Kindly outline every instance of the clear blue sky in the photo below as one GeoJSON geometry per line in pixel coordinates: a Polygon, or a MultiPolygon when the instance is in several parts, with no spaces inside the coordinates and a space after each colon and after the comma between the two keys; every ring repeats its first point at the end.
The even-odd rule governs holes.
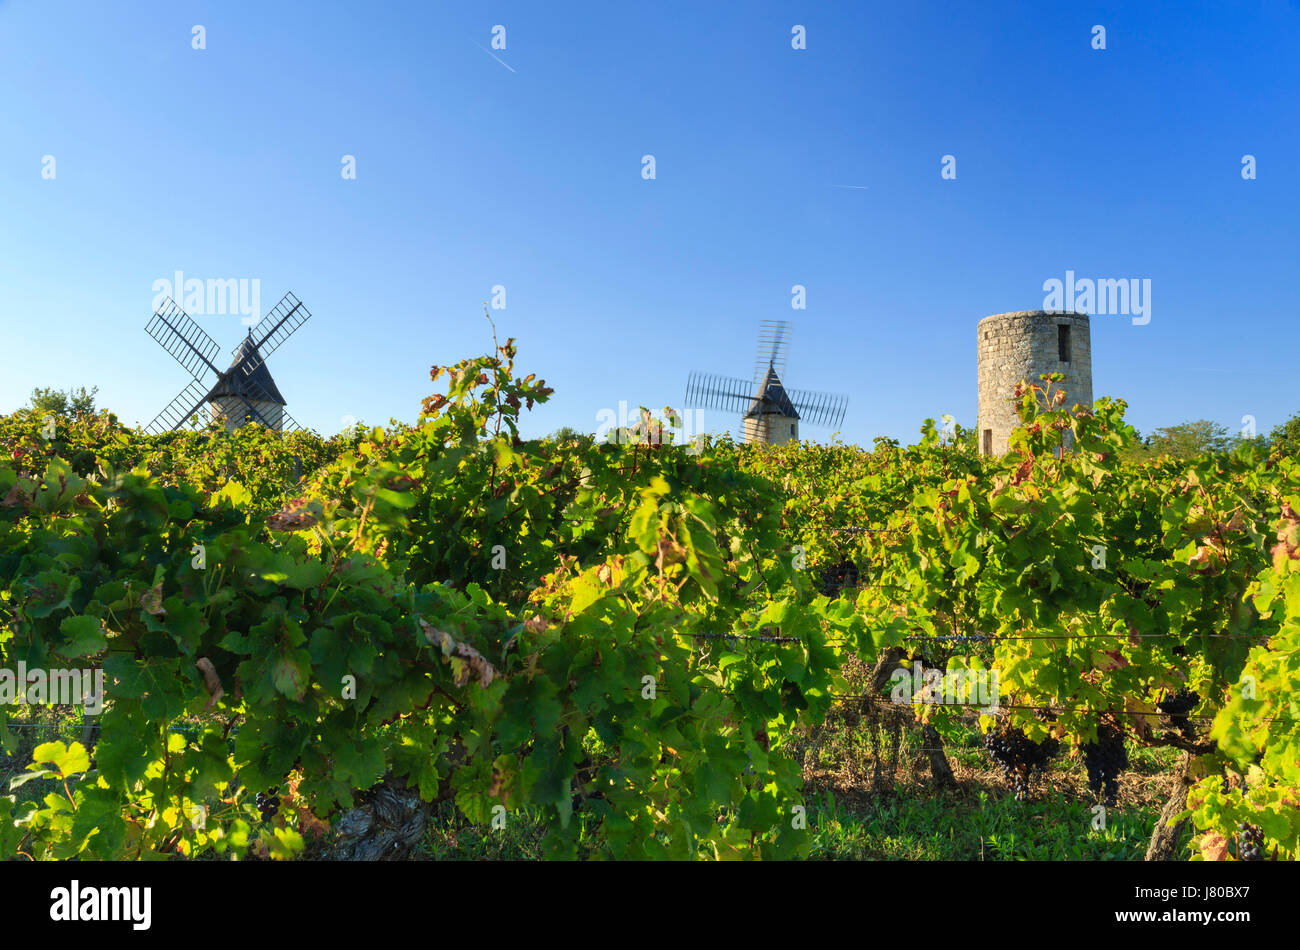
{"type": "MultiPolygon", "coordinates": [[[[508,292],[497,330],[520,340],[520,367],[546,378],[557,394],[525,422],[526,436],[568,425],[591,431],[604,407],[680,405],[690,369],[750,376],[758,320],[794,321],[787,385],[848,394],[844,439],[868,444],[878,434],[911,441],[926,415],[976,424],[975,323],[988,313],[1041,307],[1049,277],[1150,278],[1152,322],[1093,317],[1094,392],[1125,397],[1140,430],[1205,417],[1237,430],[1246,413],[1265,431],[1299,409],[1300,8],[1294,0],[1248,3],[476,3],[72,2],[0,0],[0,410],[16,409],[34,386],[99,385],[101,401],[129,423],[149,421],[188,381],[185,372],[144,333],[158,278],[259,278],[263,311],[292,289],[315,315],[269,362],[297,420],[332,434],[345,418],[415,420],[432,363],[449,363],[491,348],[482,306],[498,283],[508,292]],[[791,285],[807,286],[807,310],[791,310],[791,285]],[[1242,180],[1242,155],[1256,155],[1258,180],[1242,180]],[[807,50],[791,49],[792,25],[806,26],[807,50]],[[940,178],[943,155],[957,157],[957,180],[940,178]],[[1091,49],[1093,24],[1106,26],[1107,50],[1091,49]],[[506,49],[488,53],[496,24],[506,27],[506,49]],[[656,156],[657,180],[642,180],[641,157],[656,156]],[[340,176],[342,155],[356,156],[357,180],[340,176]],[[206,27],[206,50],[192,50],[193,25],[206,27]],[[56,178],[41,178],[43,155],[55,156],[56,178]]],[[[228,353],[244,331],[235,315],[196,318],[228,353]]]]}

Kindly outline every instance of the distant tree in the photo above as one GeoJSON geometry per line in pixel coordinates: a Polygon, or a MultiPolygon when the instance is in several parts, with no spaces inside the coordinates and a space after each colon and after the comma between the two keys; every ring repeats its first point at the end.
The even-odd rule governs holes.
{"type": "Polygon", "coordinates": [[[89,391],[83,386],[78,391],[71,390],[61,391],[46,387],[34,387],[30,400],[31,408],[39,413],[50,413],[63,417],[72,417],[84,415],[92,415],[96,413],[95,398],[98,391],[98,386],[89,391]]]}
{"type": "Polygon", "coordinates": [[[1143,438],[1135,428],[1135,441],[1119,451],[1119,457],[1123,462],[1132,463],[1140,463],[1152,459],[1152,453],[1148,445],[1149,439],[1143,438]]]}
{"type": "Polygon", "coordinates": [[[1292,456],[1300,454],[1300,413],[1296,413],[1289,420],[1276,426],[1270,433],[1269,439],[1273,449],[1292,456]]]}
{"type": "Polygon", "coordinates": [[[957,423],[954,427],[953,443],[964,451],[974,453],[978,453],[978,430],[973,428],[969,429],[957,423]]]}
{"type": "Polygon", "coordinates": [[[1146,441],[1146,447],[1152,455],[1159,456],[1165,455],[1185,460],[1209,452],[1223,452],[1231,449],[1235,441],[1224,426],[1209,420],[1197,420],[1154,430],[1146,441]]]}
{"type": "Polygon", "coordinates": [[[590,441],[594,440],[594,435],[590,433],[583,433],[569,426],[562,426],[546,437],[547,441],[558,442],[564,442],[572,440],[586,440],[590,441]]]}

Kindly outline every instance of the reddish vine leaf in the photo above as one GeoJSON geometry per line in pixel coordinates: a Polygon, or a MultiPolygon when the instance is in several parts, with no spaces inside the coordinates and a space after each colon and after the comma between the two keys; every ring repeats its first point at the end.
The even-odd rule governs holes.
{"type": "Polygon", "coordinates": [[[224,694],[224,689],[220,679],[210,659],[206,657],[200,657],[195,664],[203,676],[205,687],[209,694],[209,700],[204,706],[205,711],[211,711],[216,705],[224,694]]]}
{"type": "Polygon", "coordinates": [[[444,657],[450,656],[457,646],[456,641],[450,634],[434,627],[422,618],[418,618],[418,623],[428,642],[438,647],[444,657]]]}
{"type": "Polygon", "coordinates": [[[1200,850],[1204,859],[1208,861],[1223,861],[1227,859],[1229,846],[1228,839],[1218,833],[1212,832],[1206,834],[1201,841],[1200,850]]]}
{"type": "Polygon", "coordinates": [[[472,647],[464,643],[457,643],[456,648],[456,654],[465,660],[465,664],[461,665],[456,678],[456,686],[464,686],[468,681],[470,671],[478,678],[479,685],[483,688],[488,687],[496,675],[496,671],[492,664],[487,660],[472,647]]]}
{"type": "Polygon", "coordinates": [[[293,500],[283,509],[267,518],[267,524],[270,529],[276,531],[296,531],[312,527],[318,523],[317,512],[313,511],[305,499],[299,498],[293,500]]]}
{"type": "Polygon", "coordinates": [[[139,601],[141,608],[150,615],[163,618],[168,613],[162,605],[162,581],[145,590],[139,601]]]}

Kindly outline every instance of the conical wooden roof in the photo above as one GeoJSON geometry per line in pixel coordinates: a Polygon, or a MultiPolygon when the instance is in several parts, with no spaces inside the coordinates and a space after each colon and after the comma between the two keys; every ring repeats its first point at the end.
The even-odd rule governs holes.
{"type": "Polygon", "coordinates": [[[250,335],[241,344],[230,367],[209,393],[209,400],[223,396],[240,396],[249,400],[269,400],[282,406],[287,405],[250,335]],[[256,364],[256,368],[246,373],[246,366],[256,364]]]}
{"type": "Polygon", "coordinates": [[[800,417],[785,391],[772,363],[770,363],[763,381],[745,417],[750,418],[768,414],[777,414],[798,420],[800,417]]]}

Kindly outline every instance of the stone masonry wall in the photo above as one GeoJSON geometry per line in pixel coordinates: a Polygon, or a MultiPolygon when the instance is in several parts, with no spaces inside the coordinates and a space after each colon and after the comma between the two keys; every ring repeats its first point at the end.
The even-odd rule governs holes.
{"type": "Polygon", "coordinates": [[[748,444],[759,444],[782,445],[792,441],[798,441],[798,421],[772,412],[759,418],[745,417],[744,422],[744,442],[748,444]]]}
{"type": "MultiPolygon", "coordinates": [[[[245,418],[248,413],[248,407],[242,400],[228,396],[219,396],[210,403],[210,412],[212,421],[222,424],[228,431],[233,432],[244,424],[245,418]]],[[[278,430],[282,427],[282,407],[273,401],[251,400],[253,406],[271,428],[278,430]]]]}
{"type": "Polygon", "coordinates": [[[993,315],[980,320],[977,326],[978,378],[978,445],[981,452],[985,451],[987,430],[991,430],[991,453],[1000,456],[1008,451],[1010,433],[1020,423],[1013,394],[1020,381],[1039,383],[1041,373],[1060,372],[1066,376],[1060,385],[1067,393],[1066,406],[1081,404],[1091,407],[1092,401],[1092,378],[1089,316],[1084,314],[1040,311],[1020,311],[993,315]],[[1059,357],[1057,328],[1060,324],[1070,326],[1069,362],[1062,362],[1059,357]]]}

